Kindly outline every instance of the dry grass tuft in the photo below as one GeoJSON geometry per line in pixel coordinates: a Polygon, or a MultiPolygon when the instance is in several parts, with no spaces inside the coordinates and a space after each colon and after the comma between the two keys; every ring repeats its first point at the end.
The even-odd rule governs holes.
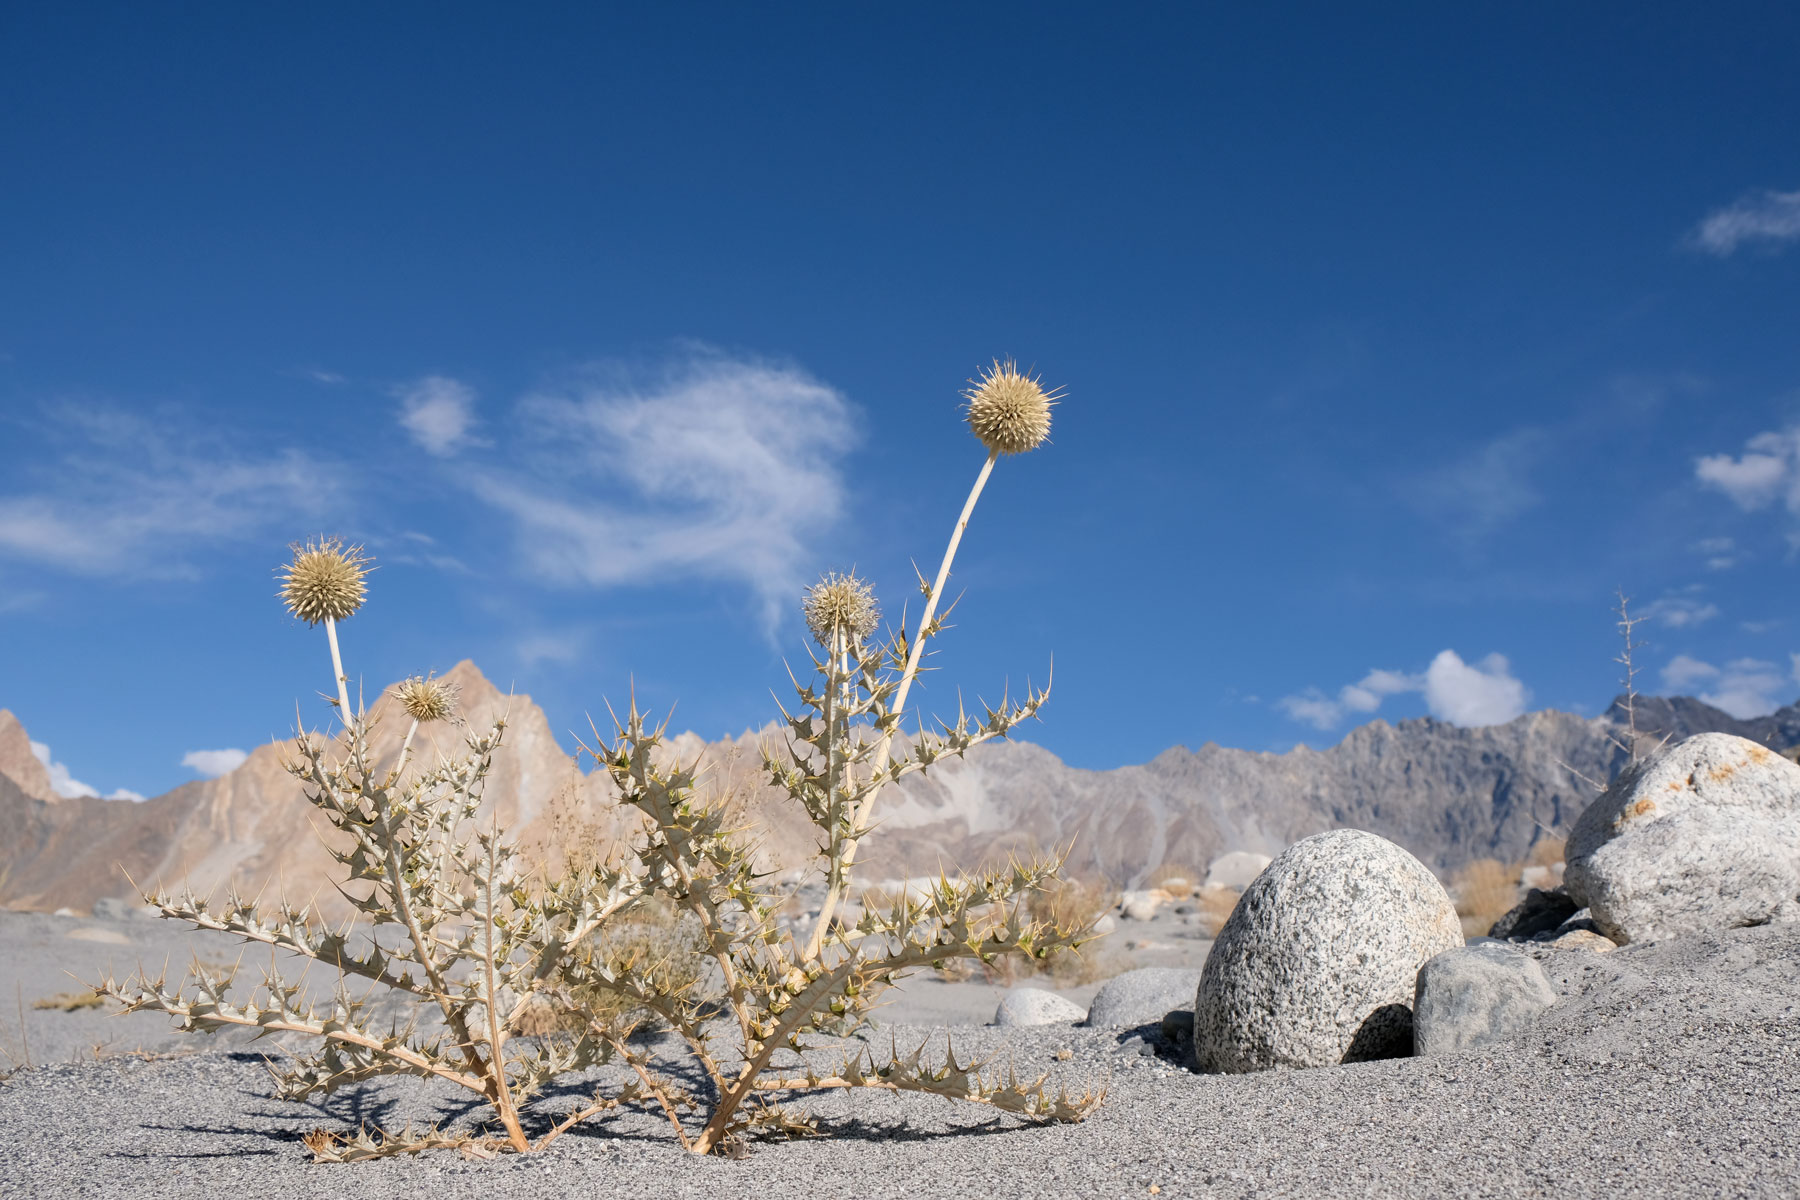
{"type": "Polygon", "coordinates": [[[1470,937],[1485,935],[1495,922],[1518,902],[1520,886],[1520,868],[1516,865],[1510,866],[1492,858],[1483,858],[1467,864],[1456,873],[1451,890],[1465,935],[1470,937]]]}
{"type": "Polygon", "coordinates": [[[1237,904],[1241,894],[1235,889],[1217,886],[1199,888],[1196,897],[1207,937],[1216,937],[1237,904]]]}
{"type": "Polygon", "coordinates": [[[1554,836],[1550,836],[1539,840],[1531,849],[1523,865],[1550,867],[1565,860],[1566,839],[1554,836]]]}

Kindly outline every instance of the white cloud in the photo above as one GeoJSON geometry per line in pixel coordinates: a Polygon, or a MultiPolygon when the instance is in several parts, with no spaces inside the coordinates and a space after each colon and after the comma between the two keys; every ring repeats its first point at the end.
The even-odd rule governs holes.
{"type": "Polygon", "coordinates": [[[1721,612],[1717,605],[1708,601],[1704,601],[1693,595],[1671,594],[1660,598],[1643,609],[1639,615],[1669,628],[1678,629],[1700,625],[1718,616],[1721,612]]]}
{"type": "Polygon", "coordinates": [[[39,487],[0,495],[0,553],[83,574],[177,576],[190,572],[184,556],[196,548],[293,527],[297,517],[318,517],[344,489],[338,471],[295,450],[248,454],[191,425],[177,426],[171,417],[150,421],[114,410],[65,406],[49,413],[49,441],[63,452],[36,462],[39,487]]]}
{"type": "Polygon", "coordinates": [[[244,763],[248,756],[243,750],[235,748],[188,751],[181,759],[181,765],[188,767],[207,778],[216,778],[229,773],[244,763]]]}
{"type": "Polygon", "coordinates": [[[1499,724],[1512,720],[1524,712],[1529,693],[1524,684],[1511,675],[1508,660],[1497,653],[1488,655],[1477,664],[1466,664],[1454,651],[1446,649],[1434,658],[1425,675],[1425,697],[1428,709],[1435,717],[1463,727],[1499,724]]]}
{"type": "Polygon", "coordinates": [[[1702,250],[1720,257],[1727,257],[1746,244],[1759,244],[1771,249],[1781,247],[1800,238],[1800,191],[1786,192],[1763,190],[1746,195],[1729,205],[1707,215],[1690,235],[1690,243],[1702,250]]]}
{"type": "Polygon", "coordinates": [[[1740,720],[1766,715],[1778,708],[1794,683],[1800,680],[1800,655],[1791,656],[1792,676],[1784,676],[1773,662],[1751,658],[1740,658],[1727,663],[1722,668],[1686,655],[1677,655],[1660,671],[1666,694],[1691,694],[1697,686],[1704,685],[1707,689],[1698,693],[1700,700],[1740,720]]]}
{"type": "Polygon", "coordinates": [[[1322,730],[1332,729],[1340,723],[1344,715],[1344,707],[1339,701],[1331,699],[1314,686],[1301,693],[1280,698],[1276,703],[1290,718],[1310,724],[1322,730]]]}
{"type": "Polygon", "coordinates": [[[1339,702],[1345,709],[1357,712],[1374,712],[1386,696],[1417,690],[1422,686],[1419,677],[1380,669],[1370,671],[1360,682],[1340,689],[1339,702]]]}
{"type": "MultiPolygon", "coordinates": [[[[32,753],[47,770],[53,792],[64,799],[100,797],[100,793],[95,788],[73,777],[69,769],[64,763],[54,760],[49,746],[44,742],[30,741],[29,746],[32,753]]],[[[128,789],[119,788],[106,795],[104,799],[140,802],[146,799],[143,795],[128,789]]]]}
{"type": "Polygon", "coordinates": [[[475,423],[473,390],[459,381],[444,376],[428,376],[397,389],[395,393],[401,402],[400,423],[421,447],[434,456],[449,457],[471,441],[470,431],[475,423]]]}
{"type": "Polygon", "coordinates": [[[700,352],[644,386],[622,381],[592,382],[526,399],[519,417],[542,447],[530,470],[473,475],[476,494],[515,519],[519,534],[518,548],[529,571],[551,582],[606,587],[689,578],[741,582],[757,596],[765,626],[771,629],[795,602],[814,554],[811,542],[838,521],[846,499],[839,458],[854,444],[851,408],[843,395],[797,368],[700,352]]]}
{"type": "Polygon", "coordinates": [[[1697,684],[1709,681],[1721,674],[1717,667],[1684,654],[1678,654],[1665,665],[1660,672],[1664,688],[1670,692],[1685,693],[1697,684]]]}
{"type": "Polygon", "coordinates": [[[1358,682],[1341,687],[1334,698],[1315,687],[1277,701],[1277,705],[1290,717],[1326,731],[1337,726],[1349,713],[1374,713],[1388,695],[1422,692],[1428,711],[1436,718],[1464,726],[1499,724],[1521,715],[1530,694],[1523,683],[1512,676],[1507,658],[1493,653],[1474,665],[1466,664],[1453,650],[1440,651],[1423,674],[1411,674],[1379,669],[1371,671],[1358,682]]]}
{"type": "Polygon", "coordinates": [[[1531,478],[1550,442],[1543,430],[1527,428],[1494,439],[1470,455],[1425,472],[1414,484],[1415,500],[1429,515],[1456,525],[1465,535],[1478,536],[1493,530],[1541,503],[1544,497],[1531,478]]]}
{"type": "Polygon", "coordinates": [[[1696,460],[1695,475],[1701,483],[1724,493],[1744,511],[1757,511],[1778,500],[1783,501],[1789,512],[1800,514],[1800,426],[1791,426],[1784,431],[1759,433],[1747,441],[1745,453],[1736,457],[1726,454],[1704,456],[1696,460]]]}

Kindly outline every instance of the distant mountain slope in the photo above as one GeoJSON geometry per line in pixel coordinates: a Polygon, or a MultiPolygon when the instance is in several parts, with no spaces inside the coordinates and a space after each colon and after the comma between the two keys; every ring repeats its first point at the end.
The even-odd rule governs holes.
{"type": "MultiPolygon", "coordinates": [[[[1594,792],[1587,780],[1610,780],[1624,757],[1609,739],[1623,718],[1618,703],[1599,719],[1546,710],[1498,726],[1464,729],[1431,719],[1368,723],[1328,749],[1259,753],[1220,747],[1172,748],[1148,763],[1103,771],[1077,770],[1030,742],[992,743],[908,780],[877,809],[881,823],[862,856],[864,880],[910,876],[1039,849],[1072,847],[1072,867],[1131,886],[1164,862],[1197,869],[1229,850],[1273,852],[1297,839],[1335,826],[1367,829],[1399,842],[1442,873],[1480,857],[1520,858],[1541,836],[1567,832],[1594,792]]],[[[228,883],[251,891],[274,879],[292,896],[332,899],[330,859],[315,841],[311,811],[269,745],[228,776],[192,783],[149,801],[47,800],[0,775],[0,906],[87,909],[98,897],[130,895],[124,872],[142,882],[190,880],[202,892],[228,883]]],[[[521,842],[552,840],[551,808],[559,795],[616,834],[628,825],[611,806],[603,773],[584,774],[560,749],[541,710],[526,696],[506,698],[467,661],[452,671],[471,721],[481,725],[506,707],[510,727],[487,792],[490,809],[521,842]]],[[[745,796],[771,871],[802,865],[815,846],[812,828],[762,782],[758,741],[777,732],[773,727],[709,745],[690,733],[671,738],[666,752],[688,762],[700,759],[712,784],[745,796]]],[[[1639,700],[1638,728],[1682,737],[1708,729],[1736,733],[1780,749],[1800,742],[1800,706],[1743,722],[1693,699],[1639,700]]],[[[381,754],[394,754],[402,730],[393,721],[376,739],[381,754]]]]}

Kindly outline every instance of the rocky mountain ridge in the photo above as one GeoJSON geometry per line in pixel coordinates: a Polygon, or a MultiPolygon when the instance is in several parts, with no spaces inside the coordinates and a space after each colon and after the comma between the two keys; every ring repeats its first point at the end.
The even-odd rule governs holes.
{"type": "MultiPolygon", "coordinates": [[[[1163,863],[1198,870],[1228,850],[1275,852],[1301,837],[1335,827],[1362,828],[1398,842],[1442,874],[1481,856],[1520,859],[1537,839],[1567,832],[1595,792],[1590,781],[1610,780],[1625,756],[1613,742],[1623,715],[1618,704],[1597,719],[1544,710],[1499,726],[1465,729],[1428,718],[1361,725],[1329,749],[1263,753],[1219,747],[1171,748],[1147,763],[1101,771],[1074,769],[1031,742],[993,743],[905,782],[881,805],[881,824],[863,856],[865,879],[902,878],[1015,854],[1068,849],[1071,869],[1132,887],[1163,863]]],[[[103,897],[132,897],[131,882],[191,883],[196,890],[281,888],[290,896],[333,898],[330,857],[317,845],[311,811],[280,763],[280,747],[264,746],[225,777],[191,783],[142,803],[54,797],[17,720],[0,713],[0,854],[0,906],[84,910],[103,897]]],[[[550,846],[568,831],[555,815],[579,814],[608,837],[624,832],[628,822],[612,806],[603,772],[584,773],[559,747],[542,712],[526,695],[505,696],[466,660],[447,675],[461,690],[466,718],[479,727],[504,710],[509,729],[488,788],[490,810],[520,841],[550,846]]],[[[690,733],[669,739],[668,753],[704,763],[711,784],[743,796],[771,871],[803,865],[813,850],[813,831],[761,779],[758,739],[777,735],[773,727],[711,744],[690,733]]],[[[1639,698],[1638,728],[1677,738],[1708,730],[1734,733],[1782,749],[1800,742],[1800,705],[1745,722],[1689,698],[1639,698]]],[[[376,733],[378,755],[394,754],[402,731],[394,721],[376,733]]]]}

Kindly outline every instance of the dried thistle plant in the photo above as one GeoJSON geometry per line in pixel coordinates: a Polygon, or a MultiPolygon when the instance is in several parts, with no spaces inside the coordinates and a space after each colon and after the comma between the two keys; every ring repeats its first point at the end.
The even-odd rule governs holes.
{"type": "Polygon", "coordinates": [[[499,1140],[429,1131],[314,1133],[305,1142],[319,1160],[354,1161],[453,1146],[471,1154],[540,1149],[581,1120],[623,1104],[657,1105],[684,1147],[698,1154],[738,1150],[749,1137],[817,1133],[778,1100],[818,1089],[872,1087],[971,1100],[1036,1121],[1080,1121],[1102,1101],[982,1063],[962,1063],[950,1047],[933,1063],[922,1046],[878,1057],[861,1045],[820,1071],[821,1036],[857,1026],[883,991],[909,972],[956,962],[1045,961],[1092,936],[1093,909],[1057,903],[1059,856],[1034,857],[864,906],[853,922],[838,919],[880,792],[903,777],[1007,732],[1039,711],[1049,687],[901,737],[908,694],[942,622],[939,607],[962,534],[999,455],[1028,451],[1046,437],[1053,394],[999,362],[970,397],[970,423],[988,451],[916,622],[878,639],[874,592],[856,576],[829,575],[805,595],[802,611],[819,646],[781,746],[763,748],[767,776],[817,827],[825,897],[810,931],[785,930],[775,916],[785,898],[764,890],[740,796],[702,791],[695,768],[666,760],[662,735],[633,704],[610,737],[583,748],[605,768],[630,820],[624,847],[603,845],[596,824],[568,821],[583,837],[543,857],[549,869],[534,877],[496,827],[476,819],[506,721],[466,734],[463,755],[418,768],[409,759],[419,724],[451,718],[457,697],[438,680],[415,676],[393,690],[411,723],[395,764],[378,764],[370,744],[376,719],[350,708],[335,626],[363,603],[368,559],[332,539],[296,546],[281,595],[293,615],[327,628],[344,730],[336,743],[302,733],[287,766],[342,841],[326,846],[348,875],[341,889],[369,930],[324,928],[309,909],[282,902],[270,915],[235,895],[217,912],[191,894],[146,896],[166,916],[318,961],[340,972],[334,996],[316,1005],[272,966],[248,997],[233,994],[235,971],[196,964],[185,984],[169,990],[162,978],[98,985],[129,1010],[166,1011],[192,1032],[240,1027],[310,1038],[318,1047],[276,1074],[283,1096],[298,1099],[382,1075],[438,1077],[483,1097],[503,1130],[499,1140]],[[624,1086],[554,1118],[534,1142],[521,1115],[556,1076],[619,1061],[632,1075],[624,1086]],[[704,1087],[692,1092],[634,1032],[648,1022],[671,1028],[704,1087]],[[382,1032],[350,984],[396,995],[407,1019],[382,1032]]]}
{"type": "MultiPolygon", "coordinates": [[[[297,617],[328,626],[345,728],[337,745],[302,732],[284,764],[341,840],[325,846],[348,875],[339,889],[357,913],[343,928],[330,928],[308,907],[281,902],[268,912],[235,894],[219,909],[191,893],[145,895],[165,916],[318,962],[338,972],[333,995],[313,1001],[272,962],[258,987],[234,989],[239,967],[215,968],[196,961],[184,983],[171,989],[163,978],[105,979],[95,988],[135,1011],[162,1011],[179,1019],[183,1030],[208,1033],[235,1027],[311,1040],[317,1047],[274,1072],[282,1097],[297,1100],[386,1074],[438,1078],[478,1094],[490,1105],[503,1133],[499,1146],[516,1151],[541,1148],[574,1124],[630,1097],[602,1096],[554,1119],[535,1143],[526,1135],[520,1113],[556,1077],[607,1059],[615,1043],[585,1031],[514,1040],[545,1001],[555,967],[641,894],[634,881],[598,865],[563,873],[552,886],[528,887],[512,845],[476,819],[506,720],[467,734],[462,755],[415,768],[409,758],[419,724],[451,717],[456,695],[441,681],[417,677],[399,686],[395,697],[412,721],[396,763],[381,766],[370,747],[376,719],[349,709],[333,623],[360,606],[366,558],[334,541],[296,547],[282,598],[297,617]],[[371,994],[396,996],[406,1017],[381,1029],[371,994]]],[[[337,1162],[467,1142],[428,1132],[309,1138],[316,1157],[337,1162]]]]}
{"type": "Polygon", "coordinates": [[[593,958],[562,968],[571,992],[609,993],[655,1014],[674,1031],[711,1088],[705,1099],[687,1092],[649,1050],[621,1050],[685,1147],[700,1154],[736,1148],[751,1134],[803,1134],[811,1127],[775,1102],[781,1096],[827,1088],[871,1087],[921,1092],[990,1105],[1034,1120],[1081,1120],[1101,1102],[1099,1093],[1050,1092],[1046,1075],[1022,1082],[1008,1072],[958,1061],[952,1048],[933,1066],[919,1047],[878,1057],[860,1045],[823,1073],[805,1056],[822,1036],[857,1025],[884,990],[908,973],[964,960],[988,966],[1008,957],[1041,962],[1091,937],[1093,912],[1072,919],[1040,899],[1056,885],[1061,858],[1040,857],[962,878],[941,877],[924,895],[909,889],[879,905],[870,895],[853,923],[835,919],[851,886],[858,849],[874,827],[874,803],[888,784],[1006,733],[1045,703],[1048,687],[1011,700],[900,739],[905,706],[928,644],[942,629],[939,605],[961,537],[998,455],[1031,449],[1047,434],[1050,396],[1011,368],[999,366],[971,397],[971,425],[990,452],[956,524],[916,625],[873,640],[877,617],[872,589],[854,576],[828,575],[804,596],[803,612],[817,645],[811,679],[794,681],[798,710],[786,711],[784,744],[763,749],[766,774],[818,829],[825,898],[809,932],[785,931],[775,918],[780,899],[761,889],[747,830],[735,826],[725,805],[703,797],[694,767],[666,764],[658,752],[665,730],[649,724],[634,703],[609,737],[586,748],[608,772],[622,800],[648,817],[649,833],[634,845],[640,885],[692,915],[718,987],[706,992],[684,977],[663,987],[652,973],[621,969],[593,958]]]}

